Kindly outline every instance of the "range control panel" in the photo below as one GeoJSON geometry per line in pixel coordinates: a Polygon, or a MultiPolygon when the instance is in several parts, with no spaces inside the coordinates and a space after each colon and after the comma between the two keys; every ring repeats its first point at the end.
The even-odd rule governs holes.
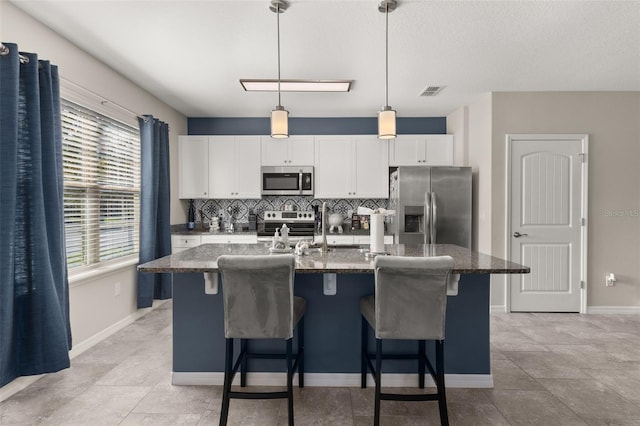
{"type": "Polygon", "coordinates": [[[314,222],[315,219],[313,211],[264,211],[264,221],[267,222],[309,222],[314,222]]]}

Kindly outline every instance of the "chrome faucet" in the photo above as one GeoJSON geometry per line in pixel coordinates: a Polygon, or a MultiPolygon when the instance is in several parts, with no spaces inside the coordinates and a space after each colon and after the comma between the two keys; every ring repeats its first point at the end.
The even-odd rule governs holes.
{"type": "Polygon", "coordinates": [[[322,230],[321,249],[320,249],[323,254],[328,252],[326,233],[326,223],[327,209],[326,202],[322,202],[322,219],[321,224],[322,230]]]}

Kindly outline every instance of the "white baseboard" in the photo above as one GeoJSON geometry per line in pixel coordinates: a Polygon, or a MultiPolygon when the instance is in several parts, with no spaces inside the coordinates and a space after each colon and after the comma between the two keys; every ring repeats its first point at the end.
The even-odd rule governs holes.
{"type": "Polygon", "coordinates": [[[491,305],[490,308],[490,313],[506,313],[506,306],[504,305],[491,305]]]}
{"type": "Polygon", "coordinates": [[[165,300],[154,300],[152,307],[139,309],[135,312],[131,314],[94,335],[75,345],[69,354],[70,358],[73,359],[102,341],[111,336],[155,309],[167,302],[169,299],[165,300]]]}
{"type": "Polygon", "coordinates": [[[640,314],[640,306],[587,306],[587,314],[636,314],[636,315],[640,314]]]}
{"type": "MultiPolygon", "coordinates": [[[[305,373],[305,386],[314,387],[360,387],[360,373],[305,373]]],[[[223,385],[224,373],[219,372],[172,372],[172,385],[223,385]]],[[[493,388],[493,378],[491,374],[446,374],[445,379],[446,386],[450,388],[493,388]]],[[[261,373],[257,372],[247,374],[247,384],[257,386],[285,386],[285,373],[261,373]]],[[[385,387],[415,387],[416,383],[416,374],[384,374],[383,383],[385,387]]],[[[434,386],[433,380],[428,374],[424,383],[428,386],[434,386]]],[[[370,375],[367,380],[368,386],[373,386],[373,381],[370,375]]],[[[239,375],[235,376],[234,384],[239,385],[239,375]]],[[[293,380],[297,384],[297,373],[293,380]]]]}
{"type": "Polygon", "coordinates": [[[30,385],[34,383],[41,378],[45,376],[45,373],[40,375],[30,376],[22,376],[17,378],[0,388],[0,402],[4,401],[12,396],[17,393],[26,388],[30,385]]]}
{"type": "MultiPolygon", "coordinates": [[[[167,300],[154,300],[152,307],[140,309],[96,334],[75,345],[73,349],[69,352],[70,359],[73,359],[82,353],[134,322],[138,319],[169,301],[167,300]]],[[[40,375],[19,377],[2,387],[0,387],[0,402],[4,401],[27,387],[46,375],[45,373],[40,375]]]]}

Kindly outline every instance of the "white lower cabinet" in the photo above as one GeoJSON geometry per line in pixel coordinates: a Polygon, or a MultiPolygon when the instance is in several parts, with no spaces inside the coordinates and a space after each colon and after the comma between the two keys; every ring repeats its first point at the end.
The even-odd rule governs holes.
{"type": "Polygon", "coordinates": [[[253,244],[257,243],[257,235],[253,234],[218,234],[208,235],[206,234],[194,235],[174,234],[171,236],[172,248],[172,254],[178,253],[187,249],[198,246],[202,244],[253,244]]]}
{"type": "MultiPolygon", "coordinates": [[[[353,243],[353,236],[327,234],[326,236],[328,245],[352,245],[353,243]]],[[[321,237],[316,237],[316,238],[319,242],[321,242],[321,237]]]]}
{"type": "MultiPolygon", "coordinates": [[[[341,235],[327,234],[327,245],[334,245],[338,246],[343,245],[354,245],[352,244],[366,245],[370,244],[370,235],[341,235]]],[[[393,244],[394,235],[384,235],[384,244],[393,244]]],[[[313,242],[317,244],[321,243],[321,236],[316,236],[313,242]]]]}
{"type": "MultiPolygon", "coordinates": [[[[357,235],[353,237],[354,239],[354,244],[370,244],[370,236],[368,235],[357,235]]],[[[394,239],[393,235],[385,235],[384,238],[384,244],[393,244],[394,239]]]]}
{"type": "Polygon", "coordinates": [[[257,235],[228,234],[217,234],[215,235],[201,235],[201,243],[204,244],[257,244],[257,235]]]}
{"type": "Polygon", "coordinates": [[[193,235],[173,234],[171,237],[172,250],[172,254],[178,253],[186,250],[190,248],[195,247],[201,244],[201,239],[200,235],[193,235]]]}

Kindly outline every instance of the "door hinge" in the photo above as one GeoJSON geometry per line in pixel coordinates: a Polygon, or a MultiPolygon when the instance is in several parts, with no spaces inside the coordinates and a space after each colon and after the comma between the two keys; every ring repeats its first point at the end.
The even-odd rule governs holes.
{"type": "Polygon", "coordinates": [[[585,282],[581,280],[580,283],[580,288],[583,289],[585,288],[585,282]]]}
{"type": "Polygon", "coordinates": [[[586,161],[586,154],[584,153],[579,153],[578,155],[580,158],[581,163],[585,163],[586,161]]]}
{"type": "Polygon", "coordinates": [[[586,224],[585,218],[581,218],[581,226],[585,226],[585,222],[586,224]]]}

